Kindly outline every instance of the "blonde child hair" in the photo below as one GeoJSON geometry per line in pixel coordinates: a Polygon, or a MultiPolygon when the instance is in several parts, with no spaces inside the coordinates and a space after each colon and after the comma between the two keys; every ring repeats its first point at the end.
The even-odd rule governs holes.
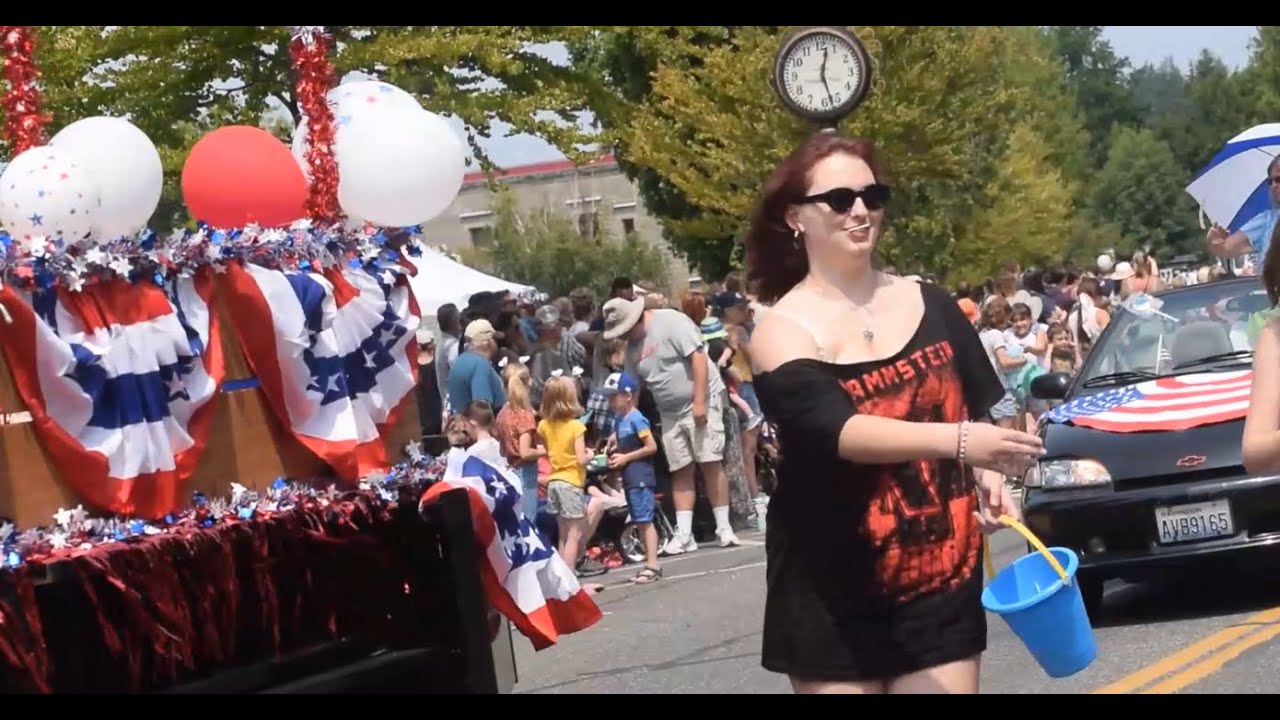
{"type": "Polygon", "coordinates": [[[507,398],[507,403],[514,410],[534,412],[531,402],[531,390],[532,382],[530,372],[524,364],[512,362],[502,369],[507,398]]]}
{"type": "Polygon", "coordinates": [[[624,338],[616,338],[606,342],[604,359],[609,366],[619,368],[625,364],[625,357],[628,344],[624,338]]]}
{"type": "Polygon", "coordinates": [[[547,421],[564,421],[579,418],[585,413],[579,401],[577,384],[575,380],[569,377],[560,376],[550,378],[544,387],[540,410],[540,415],[547,421]]]}

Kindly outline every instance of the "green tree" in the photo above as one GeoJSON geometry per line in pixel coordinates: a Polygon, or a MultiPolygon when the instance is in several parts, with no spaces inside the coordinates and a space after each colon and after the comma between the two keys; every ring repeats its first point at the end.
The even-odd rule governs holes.
{"type": "Polygon", "coordinates": [[[955,275],[973,281],[989,276],[1004,261],[1015,258],[1028,265],[1051,261],[1060,262],[1068,252],[1073,222],[1074,192],[1051,162],[1049,146],[1036,131],[1025,123],[1014,127],[993,179],[984,190],[980,206],[965,233],[964,241],[957,245],[951,268],[955,275]]]}
{"type": "Polygon", "coordinates": [[[1195,230],[1196,210],[1194,203],[1184,191],[1187,179],[1171,148],[1152,131],[1117,126],[1109,141],[1109,154],[1106,162],[1096,175],[1093,186],[1092,209],[1098,220],[1114,225],[1126,240],[1123,246],[1126,250],[1145,248],[1165,259],[1182,253],[1199,253],[1202,249],[1202,235],[1195,230]]]}
{"type": "Polygon", "coordinates": [[[1091,138],[1091,153],[1095,167],[1100,167],[1107,157],[1107,143],[1113,125],[1133,126],[1139,122],[1139,114],[1126,79],[1129,63],[1127,59],[1116,54],[1110,43],[1102,38],[1102,26],[1051,26],[1046,30],[1065,68],[1066,75],[1084,117],[1085,127],[1091,138]]]}
{"type": "MultiPolygon", "coordinates": [[[[652,99],[652,76],[660,65],[687,67],[700,65],[703,50],[708,47],[728,45],[741,26],[612,26],[580,38],[570,46],[575,63],[597,77],[605,95],[599,98],[595,110],[597,121],[606,132],[628,126],[639,108],[652,99]]],[[[647,211],[662,221],[665,238],[687,263],[708,278],[722,278],[734,265],[736,238],[733,232],[690,201],[682,191],[654,169],[631,161],[625,137],[615,133],[613,139],[620,167],[636,185],[647,211]]],[[[692,129],[679,129],[683,137],[693,138],[692,129]]]]}
{"type": "Polygon", "coordinates": [[[1243,72],[1256,94],[1257,110],[1263,117],[1274,118],[1280,111],[1280,26],[1259,26],[1257,35],[1251,44],[1251,56],[1249,65],[1243,72]]]}
{"type": "Polygon", "coordinates": [[[1185,116],[1191,112],[1191,101],[1189,95],[1187,78],[1170,57],[1157,64],[1149,63],[1135,69],[1128,77],[1128,82],[1135,106],[1143,126],[1154,129],[1174,118],[1185,116]]]}
{"type": "MultiPolygon", "coordinates": [[[[846,132],[874,137],[881,145],[897,189],[890,230],[882,249],[887,261],[901,267],[944,268],[974,208],[973,195],[992,179],[1012,125],[1031,111],[1049,128],[1049,119],[1057,116],[1035,101],[1044,88],[1028,84],[1054,67],[1046,49],[1039,57],[1029,36],[998,27],[891,26],[856,29],[870,48],[879,81],[866,105],[847,123],[846,132]],[[1020,62],[1025,66],[1020,74],[1012,71],[1020,62]]],[[[637,28],[630,32],[657,57],[646,99],[626,105],[626,122],[607,129],[607,136],[631,164],[649,169],[696,211],[688,217],[662,217],[673,233],[687,237],[738,237],[756,201],[759,186],[776,163],[813,130],[783,111],[767,83],[782,27],[743,26],[720,29],[721,42],[696,44],[692,34],[679,34],[660,49],[656,36],[668,37],[663,28],[637,28]]],[[[1057,106],[1068,119],[1074,114],[1069,102],[1057,106]]],[[[1078,137],[1078,127],[1065,138],[1078,137]]]]}
{"type": "Polygon", "coordinates": [[[1086,208],[1079,212],[1068,236],[1067,247],[1061,258],[1056,259],[1063,265],[1084,267],[1094,267],[1098,256],[1104,253],[1111,254],[1130,247],[1131,243],[1126,240],[1119,228],[1112,224],[1100,219],[1090,209],[1086,208]]]}
{"type": "MultiPolygon", "coordinates": [[[[179,185],[181,166],[191,145],[209,130],[229,124],[281,126],[264,118],[278,114],[296,122],[299,113],[287,45],[291,33],[287,26],[42,26],[38,52],[55,129],[92,114],[127,116],[154,140],[164,161],[167,181],[164,202],[153,221],[161,227],[185,220],[179,185]]],[[[489,162],[476,141],[491,136],[495,122],[510,124],[514,133],[530,133],[546,139],[573,156],[582,155],[579,145],[590,138],[572,120],[591,105],[593,91],[571,67],[558,65],[535,51],[540,44],[570,39],[589,30],[584,26],[330,26],[338,45],[333,57],[340,78],[353,70],[378,76],[415,94],[427,109],[462,118],[480,162],[489,162]]]]}
{"type": "Polygon", "coordinates": [[[1146,124],[1170,145],[1180,166],[1190,175],[1205,166],[1230,138],[1263,120],[1257,115],[1259,89],[1253,76],[1231,71],[1222,60],[1208,51],[1203,51],[1185,78],[1183,101],[1170,104],[1163,113],[1150,119],[1146,124]]]}
{"type": "Polygon", "coordinates": [[[592,232],[585,236],[577,219],[560,209],[543,206],[526,210],[518,207],[511,193],[500,188],[495,197],[494,210],[496,218],[492,243],[486,248],[468,254],[467,263],[509,280],[533,286],[555,297],[564,296],[579,287],[592,287],[600,297],[607,297],[611,279],[620,274],[642,281],[651,281],[669,291],[671,269],[670,258],[662,248],[633,234],[625,238],[615,238],[606,223],[593,222],[592,232]]]}
{"type": "Polygon", "coordinates": [[[1053,39],[1042,29],[1030,26],[1009,26],[1004,28],[1009,35],[1009,45],[1000,63],[1000,71],[1006,78],[1006,84],[1019,90],[1011,95],[1014,101],[1007,113],[1046,140],[1046,161],[1060,172],[1066,182],[1079,187],[1092,171],[1089,133],[1085,126],[1085,116],[1079,107],[1063,61],[1056,53],[1053,39]]]}

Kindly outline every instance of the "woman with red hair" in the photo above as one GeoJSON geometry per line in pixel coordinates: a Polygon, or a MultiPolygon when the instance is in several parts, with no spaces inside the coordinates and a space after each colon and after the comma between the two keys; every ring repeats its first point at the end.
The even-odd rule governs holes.
{"type": "Polygon", "coordinates": [[[776,425],[784,453],[770,507],[767,542],[768,582],[762,657],[764,668],[788,675],[799,693],[977,693],[979,656],[986,649],[986,619],[981,603],[981,531],[999,528],[998,515],[1018,515],[1002,476],[1021,476],[1043,451],[1039,437],[987,423],[988,411],[1005,393],[975,331],[951,296],[939,287],[879,273],[871,266],[890,194],[872,142],[822,132],[810,138],[778,167],[765,185],[746,240],[750,276],[759,283],[761,301],[776,302],[753,336],[755,383],[765,413],[776,425]]]}

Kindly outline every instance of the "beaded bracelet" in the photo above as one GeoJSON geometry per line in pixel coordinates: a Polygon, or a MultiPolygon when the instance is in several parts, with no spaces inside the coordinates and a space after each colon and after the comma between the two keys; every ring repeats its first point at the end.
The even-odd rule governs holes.
{"type": "Polygon", "coordinates": [[[967,452],[967,444],[970,427],[970,421],[964,421],[959,424],[958,430],[956,460],[961,464],[965,463],[967,452]]]}

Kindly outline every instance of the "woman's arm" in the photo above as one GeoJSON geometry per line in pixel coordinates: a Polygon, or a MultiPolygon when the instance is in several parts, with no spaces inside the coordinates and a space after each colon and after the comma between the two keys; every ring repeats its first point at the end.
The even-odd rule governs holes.
{"type": "Polygon", "coordinates": [[[798,360],[812,359],[816,353],[814,338],[786,318],[770,314],[757,329],[753,344],[757,383],[765,413],[781,426],[789,428],[789,437],[805,437],[813,440],[815,449],[830,447],[844,460],[862,464],[887,464],[925,459],[952,459],[960,455],[962,438],[966,458],[976,467],[995,467],[998,459],[1040,455],[1042,445],[1037,437],[983,423],[964,426],[952,423],[918,423],[856,413],[849,394],[832,378],[816,368],[782,367],[798,360]]]}
{"type": "Polygon", "coordinates": [[[1280,470],[1280,320],[1272,320],[1262,330],[1254,350],[1254,362],[1250,405],[1243,433],[1242,449],[1243,463],[1250,473],[1269,473],[1280,470]]]}
{"type": "Polygon", "coordinates": [[[822,386],[820,373],[777,373],[786,363],[816,356],[815,339],[805,330],[783,316],[769,314],[757,328],[753,364],[766,414],[784,426],[793,424],[805,435],[811,435],[817,441],[835,441],[836,450],[842,459],[863,463],[890,463],[925,458],[955,457],[959,429],[954,425],[913,423],[855,413],[850,399],[834,380],[822,386]]]}

